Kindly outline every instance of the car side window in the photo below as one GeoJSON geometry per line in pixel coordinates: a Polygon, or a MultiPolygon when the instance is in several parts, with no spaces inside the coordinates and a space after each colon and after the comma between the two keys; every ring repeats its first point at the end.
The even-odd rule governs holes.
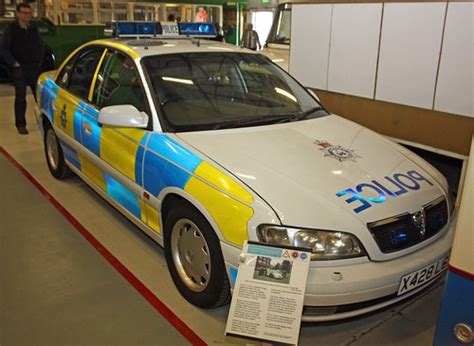
{"type": "Polygon", "coordinates": [[[129,57],[120,53],[111,51],[107,53],[105,61],[99,73],[96,86],[93,96],[93,103],[100,108],[115,105],[123,105],[127,104],[135,106],[140,111],[146,111],[146,98],[140,82],[140,78],[134,61],[129,57]]]}
{"type": "Polygon", "coordinates": [[[94,48],[92,49],[87,49],[79,52],[77,57],[73,58],[71,62],[67,64],[61,72],[58,78],[58,84],[75,95],[84,100],[88,100],[90,86],[92,82],[96,68],[99,62],[103,52],[103,48],[94,48]]]}
{"type": "Polygon", "coordinates": [[[75,63],[77,59],[77,54],[76,56],[71,58],[66,64],[60,72],[56,80],[56,84],[63,88],[66,88],[70,78],[71,72],[75,63]]]}

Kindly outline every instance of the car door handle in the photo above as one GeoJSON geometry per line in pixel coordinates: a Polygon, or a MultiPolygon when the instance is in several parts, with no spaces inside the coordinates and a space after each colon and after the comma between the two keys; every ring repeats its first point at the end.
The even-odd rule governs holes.
{"type": "Polygon", "coordinates": [[[90,124],[86,122],[84,122],[83,125],[84,134],[88,136],[91,136],[92,134],[92,128],[90,124]]]}
{"type": "Polygon", "coordinates": [[[51,102],[51,106],[53,110],[53,111],[57,111],[58,108],[57,103],[53,102],[51,102]]]}

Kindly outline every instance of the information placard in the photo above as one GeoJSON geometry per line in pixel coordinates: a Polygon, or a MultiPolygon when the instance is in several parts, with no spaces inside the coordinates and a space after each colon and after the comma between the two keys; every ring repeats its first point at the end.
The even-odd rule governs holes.
{"type": "Polygon", "coordinates": [[[297,344],[299,335],[304,296],[310,261],[311,253],[308,249],[276,247],[249,242],[244,245],[240,260],[239,268],[226,327],[226,334],[239,335],[289,344],[297,344]]]}

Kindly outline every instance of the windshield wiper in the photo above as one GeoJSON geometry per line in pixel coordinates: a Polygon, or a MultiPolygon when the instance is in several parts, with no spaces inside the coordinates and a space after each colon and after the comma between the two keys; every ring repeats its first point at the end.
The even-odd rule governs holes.
{"type": "Polygon", "coordinates": [[[254,118],[237,120],[215,124],[211,127],[214,130],[225,128],[232,128],[243,127],[249,125],[263,125],[277,123],[281,122],[283,120],[288,120],[288,114],[283,114],[285,115],[269,116],[267,115],[254,118]]]}
{"type": "Polygon", "coordinates": [[[276,124],[281,123],[298,121],[303,119],[309,116],[310,114],[325,109],[319,105],[303,112],[281,114],[273,116],[267,116],[269,115],[259,117],[226,122],[214,124],[211,129],[215,130],[225,128],[232,128],[243,127],[249,125],[259,125],[276,124]]]}
{"type": "Polygon", "coordinates": [[[320,106],[317,106],[303,112],[293,113],[289,113],[285,115],[285,119],[282,119],[281,122],[292,122],[302,120],[306,118],[311,114],[318,111],[324,110],[324,108],[320,106]]]}

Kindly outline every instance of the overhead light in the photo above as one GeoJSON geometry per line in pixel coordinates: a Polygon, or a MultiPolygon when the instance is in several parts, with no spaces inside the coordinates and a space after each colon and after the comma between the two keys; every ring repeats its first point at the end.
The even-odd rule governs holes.
{"type": "Polygon", "coordinates": [[[294,102],[297,103],[297,101],[296,97],[289,92],[280,88],[276,87],[274,88],[276,92],[288,98],[294,102]]]}
{"type": "Polygon", "coordinates": [[[180,83],[189,85],[193,85],[194,84],[192,80],[169,77],[162,76],[162,80],[172,82],[180,83]]]}

